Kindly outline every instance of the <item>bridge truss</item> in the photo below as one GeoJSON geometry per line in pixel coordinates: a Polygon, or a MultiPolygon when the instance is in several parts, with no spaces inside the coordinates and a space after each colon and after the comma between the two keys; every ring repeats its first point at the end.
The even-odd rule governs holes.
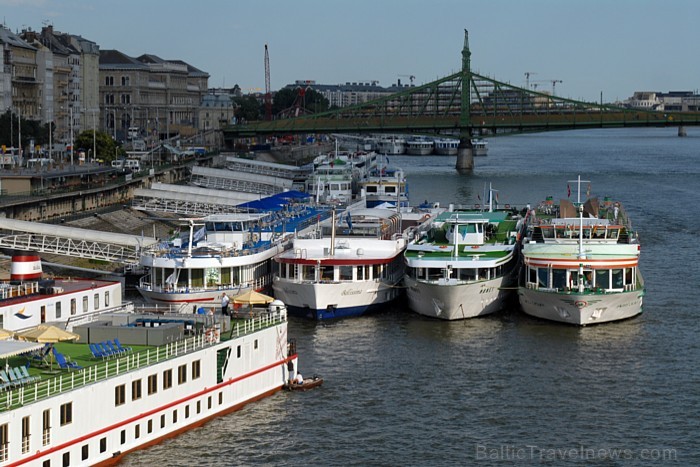
{"type": "Polygon", "coordinates": [[[574,100],[522,88],[471,72],[468,39],[465,31],[462,70],[444,78],[394,94],[361,104],[323,113],[270,121],[261,121],[224,128],[224,135],[227,140],[264,134],[408,132],[432,134],[491,135],[503,133],[530,132],[591,128],[650,126],[679,126],[700,124],[700,113],[648,111],[574,100]]]}

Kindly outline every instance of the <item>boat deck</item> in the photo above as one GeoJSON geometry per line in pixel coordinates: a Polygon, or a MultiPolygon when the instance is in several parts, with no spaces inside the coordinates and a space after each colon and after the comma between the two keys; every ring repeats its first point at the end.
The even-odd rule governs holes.
{"type": "Polygon", "coordinates": [[[230,330],[216,335],[207,331],[199,332],[170,343],[158,346],[124,344],[129,350],[114,356],[103,358],[95,357],[87,343],[71,342],[58,342],[51,345],[79,369],[61,369],[50,352],[43,360],[34,360],[31,354],[11,356],[5,359],[5,370],[29,365],[27,369],[30,377],[16,382],[0,391],[0,413],[83,386],[141,368],[216,344],[220,341],[234,339],[286,321],[286,313],[254,313],[231,319],[230,330]]]}

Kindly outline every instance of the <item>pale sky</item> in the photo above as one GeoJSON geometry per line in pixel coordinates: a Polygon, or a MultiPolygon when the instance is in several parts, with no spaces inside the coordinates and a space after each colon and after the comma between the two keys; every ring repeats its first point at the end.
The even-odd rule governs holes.
{"type": "Polygon", "coordinates": [[[415,75],[415,84],[426,83],[451,74],[460,68],[464,28],[469,30],[473,71],[519,86],[525,86],[525,72],[531,72],[530,81],[542,80],[537,90],[551,90],[551,80],[562,80],[556,86],[556,95],[598,102],[602,91],[605,102],[630,97],[634,91],[697,91],[700,87],[700,63],[697,52],[700,42],[700,1],[694,0],[233,0],[0,0],[0,20],[14,32],[27,27],[39,31],[43,24],[53,24],[55,30],[80,35],[97,43],[101,49],[117,49],[133,57],[146,53],[184,61],[210,74],[209,87],[240,85],[243,90],[264,89],[264,44],[269,46],[272,91],[303,78],[326,84],[377,80],[386,87],[400,79],[407,84],[409,75],[415,75]]]}

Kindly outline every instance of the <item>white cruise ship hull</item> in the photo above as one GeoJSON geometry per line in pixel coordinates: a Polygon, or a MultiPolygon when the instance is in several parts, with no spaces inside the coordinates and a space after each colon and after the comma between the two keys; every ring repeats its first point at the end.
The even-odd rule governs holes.
{"type": "Polygon", "coordinates": [[[412,310],[422,315],[447,320],[453,320],[469,318],[486,315],[502,309],[509,294],[508,290],[501,289],[511,282],[507,276],[485,281],[467,284],[456,281],[446,282],[442,280],[435,282],[417,281],[407,275],[404,279],[406,287],[409,306],[412,310]]]}
{"type": "MultiPolygon", "coordinates": [[[[368,281],[330,283],[298,282],[275,278],[273,288],[275,297],[286,304],[290,314],[320,320],[356,316],[368,313],[397,298],[402,290],[393,283],[372,280],[368,281]]],[[[401,280],[397,278],[397,283],[401,280]]]]}
{"type": "Polygon", "coordinates": [[[643,290],[637,290],[626,292],[604,293],[597,294],[587,293],[560,293],[519,287],[519,299],[522,309],[528,315],[543,319],[582,326],[621,320],[633,317],[643,312],[643,290]]]}

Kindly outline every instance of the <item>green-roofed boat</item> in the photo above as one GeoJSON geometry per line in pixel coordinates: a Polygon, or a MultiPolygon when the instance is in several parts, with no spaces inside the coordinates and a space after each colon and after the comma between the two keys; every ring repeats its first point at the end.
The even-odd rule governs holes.
{"type": "Polygon", "coordinates": [[[409,306],[413,311],[426,316],[449,320],[462,319],[485,315],[502,309],[505,301],[516,290],[519,260],[520,240],[525,228],[528,210],[519,211],[506,205],[504,209],[494,209],[492,197],[487,209],[449,210],[439,215],[428,229],[420,233],[415,241],[408,246],[405,255],[406,268],[405,282],[409,306]]]}

